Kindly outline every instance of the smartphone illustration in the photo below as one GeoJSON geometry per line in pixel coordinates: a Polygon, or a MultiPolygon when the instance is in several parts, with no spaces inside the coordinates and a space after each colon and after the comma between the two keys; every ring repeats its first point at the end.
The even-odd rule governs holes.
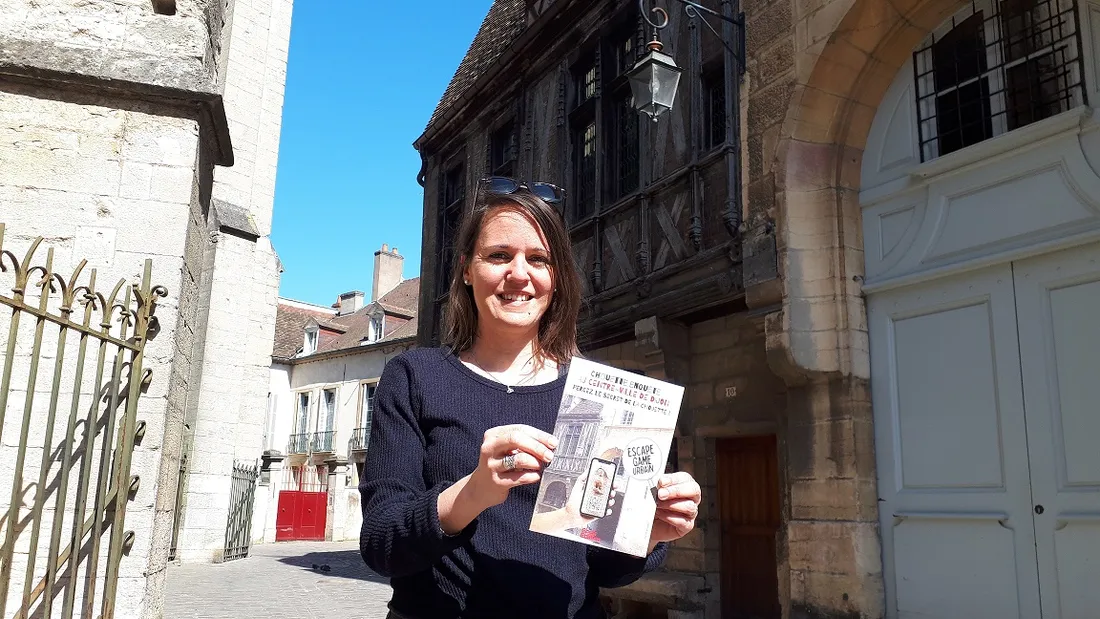
{"type": "Polygon", "coordinates": [[[617,470],[615,462],[599,458],[592,458],[588,469],[588,473],[584,488],[580,509],[581,514],[588,517],[600,518],[606,515],[609,500],[611,496],[613,485],[617,470]]]}

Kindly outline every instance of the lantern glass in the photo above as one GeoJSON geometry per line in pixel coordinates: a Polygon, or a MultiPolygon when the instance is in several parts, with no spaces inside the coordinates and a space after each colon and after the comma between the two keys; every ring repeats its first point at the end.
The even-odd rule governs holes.
{"type": "Polygon", "coordinates": [[[672,57],[657,50],[652,50],[638,62],[628,75],[636,109],[647,114],[655,120],[661,113],[672,108],[682,71],[675,63],[672,57]]]}

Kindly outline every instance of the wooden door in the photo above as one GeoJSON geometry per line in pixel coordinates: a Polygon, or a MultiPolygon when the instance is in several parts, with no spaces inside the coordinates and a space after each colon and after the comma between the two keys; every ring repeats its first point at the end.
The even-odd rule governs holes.
{"type": "Polygon", "coordinates": [[[1100,243],[1021,261],[1013,264],[1031,478],[1032,516],[1035,530],[1042,618],[1063,619],[1100,616],[1100,522],[1100,411],[1095,394],[1100,369],[1100,327],[1096,326],[1100,310],[1100,243]]]}
{"type": "Polygon", "coordinates": [[[716,447],[718,482],[718,501],[722,531],[721,564],[721,585],[722,617],[729,619],[778,619],[780,615],[776,552],[776,538],[780,525],[780,511],[777,449],[775,435],[718,440],[716,447]]]}

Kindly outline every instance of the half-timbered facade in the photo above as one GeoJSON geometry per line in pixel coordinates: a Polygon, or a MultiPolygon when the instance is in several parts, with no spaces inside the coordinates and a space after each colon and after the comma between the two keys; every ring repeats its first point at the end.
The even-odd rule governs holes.
{"type": "Polygon", "coordinates": [[[584,351],[590,357],[683,384],[687,391],[671,465],[694,473],[705,493],[696,531],[673,545],[664,571],[607,594],[622,616],[834,618],[957,617],[1085,617],[1099,605],[1100,495],[1100,419],[1088,390],[1100,364],[1100,157],[1100,70],[1100,3],[1089,0],[757,0],[699,0],[725,16],[745,12],[745,74],[718,37],[734,43],[738,30],[713,19],[714,33],[674,0],[655,2],[671,12],[660,40],[685,71],[674,108],[655,122],[630,111],[621,76],[649,36],[632,1],[496,0],[417,145],[424,160],[424,257],[420,335],[424,344],[437,342],[453,228],[479,177],[494,173],[563,184],[575,258],[585,277],[586,305],[580,317],[584,351]]]}

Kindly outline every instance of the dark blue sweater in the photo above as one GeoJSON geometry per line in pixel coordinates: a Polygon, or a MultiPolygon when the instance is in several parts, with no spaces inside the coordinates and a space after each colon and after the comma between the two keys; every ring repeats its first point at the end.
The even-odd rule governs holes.
{"type": "Polygon", "coordinates": [[[598,603],[598,587],[624,586],[663,563],[667,545],[661,544],[645,559],[529,531],[537,493],[537,483],[512,489],[506,502],[482,512],[465,530],[451,538],[440,531],[437,504],[438,493],[477,468],[480,446],[486,429],[521,422],[551,433],[565,382],[565,374],[549,384],[517,387],[509,395],[505,387],[470,370],[446,349],[430,348],[411,350],[389,361],[378,385],[367,457],[360,487],[363,516],[360,549],[367,566],[390,579],[394,590],[390,608],[413,619],[479,618],[483,617],[581,619],[605,617],[598,603]]]}

